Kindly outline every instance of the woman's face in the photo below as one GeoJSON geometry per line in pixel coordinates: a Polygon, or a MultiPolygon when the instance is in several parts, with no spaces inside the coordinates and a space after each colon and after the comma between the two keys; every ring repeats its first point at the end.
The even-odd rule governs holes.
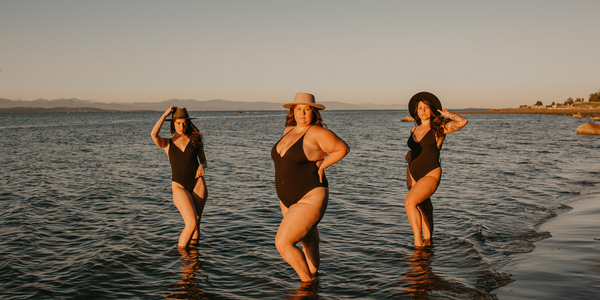
{"type": "Polygon", "coordinates": [[[307,126],[311,124],[313,115],[313,111],[309,105],[300,104],[295,106],[294,111],[294,117],[296,122],[298,126],[307,126]]]}
{"type": "Polygon", "coordinates": [[[184,135],[186,128],[186,124],[185,119],[177,119],[175,120],[174,121],[174,125],[176,133],[180,135],[184,135]]]}
{"type": "Polygon", "coordinates": [[[418,117],[422,120],[429,120],[432,114],[430,107],[422,101],[418,103],[417,108],[417,113],[418,117]]]}

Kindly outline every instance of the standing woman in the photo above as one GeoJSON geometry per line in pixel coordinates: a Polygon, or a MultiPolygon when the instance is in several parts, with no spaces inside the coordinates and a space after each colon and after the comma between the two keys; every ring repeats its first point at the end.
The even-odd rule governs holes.
{"type": "Polygon", "coordinates": [[[433,222],[433,207],[430,197],[436,190],[439,184],[442,172],[439,160],[440,149],[447,133],[458,131],[467,124],[467,120],[459,115],[451,113],[444,109],[436,96],[427,92],[420,92],[413,96],[409,103],[409,111],[417,125],[411,129],[411,134],[407,143],[410,149],[406,156],[408,164],[407,173],[407,186],[409,191],[405,199],[405,210],[414,234],[414,244],[417,248],[431,245],[431,240],[434,227],[433,222]]]}
{"type": "Polygon", "coordinates": [[[185,226],[180,235],[178,245],[180,247],[188,247],[192,244],[197,243],[199,237],[201,217],[206,201],[208,193],[204,177],[204,170],[207,165],[201,133],[191,120],[186,109],[170,106],[161,117],[155,125],[151,133],[152,138],[158,147],[164,149],[168,156],[172,170],[172,184],[173,200],[184,221],[185,226]],[[164,121],[171,121],[170,129],[172,138],[165,138],[158,136],[164,121]],[[170,113],[174,113],[171,119],[165,119],[170,113]]]}
{"type": "Polygon", "coordinates": [[[293,103],[285,103],[282,107],[290,109],[287,117],[283,136],[273,147],[271,153],[275,168],[275,184],[283,216],[275,240],[276,247],[281,255],[295,270],[303,282],[314,281],[320,262],[318,224],[325,212],[329,195],[328,183],[324,171],[328,167],[342,159],[349,151],[348,145],[325,126],[318,110],[326,108],[322,104],[316,104],[313,94],[297,93],[293,103]],[[302,245],[302,251],[296,245],[299,241],[302,245]]]}

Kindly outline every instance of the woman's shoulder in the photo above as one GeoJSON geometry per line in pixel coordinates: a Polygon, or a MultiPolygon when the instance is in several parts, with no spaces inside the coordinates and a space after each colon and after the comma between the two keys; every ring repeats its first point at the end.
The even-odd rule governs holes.
{"type": "Polygon", "coordinates": [[[295,129],[297,127],[295,126],[289,126],[284,129],[284,134],[286,134],[295,129]]]}
{"type": "Polygon", "coordinates": [[[314,125],[316,126],[310,126],[312,127],[308,130],[307,135],[313,136],[316,137],[322,137],[335,136],[335,133],[329,129],[320,126],[314,125]]]}

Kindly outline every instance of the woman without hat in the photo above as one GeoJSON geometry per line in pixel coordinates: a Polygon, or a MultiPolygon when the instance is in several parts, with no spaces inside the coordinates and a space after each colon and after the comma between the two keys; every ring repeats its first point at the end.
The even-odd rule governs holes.
{"type": "Polygon", "coordinates": [[[442,170],[439,161],[440,150],[446,134],[457,131],[467,124],[467,119],[443,109],[439,99],[434,95],[428,92],[420,92],[413,96],[409,103],[409,111],[417,124],[411,130],[411,134],[407,143],[410,149],[405,157],[408,163],[407,174],[407,186],[409,191],[405,199],[405,210],[414,234],[414,245],[418,248],[431,245],[431,240],[434,227],[433,222],[433,206],[430,198],[437,188],[440,182],[442,170]]]}
{"type": "Polygon", "coordinates": [[[186,248],[197,243],[199,238],[201,217],[208,193],[204,177],[205,169],[207,165],[201,133],[191,120],[186,109],[170,106],[161,117],[155,125],[151,133],[151,137],[158,147],[164,149],[168,156],[172,170],[172,184],[173,200],[184,221],[185,226],[180,235],[178,244],[179,248],[186,248]],[[159,135],[164,121],[170,121],[171,138],[164,138],[159,135]],[[171,119],[165,119],[170,113],[174,113],[171,119]]]}
{"type": "Polygon", "coordinates": [[[302,282],[309,282],[314,281],[320,262],[318,224],[325,212],[329,195],[328,183],[324,171],[328,167],[342,159],[349,151],[347,144],[326,127],[322,120],[319,110],[326,107],[316,103],[313,95],[305,93],[297,93],[292,103],[287,103],[282,106],[289,109],[284,130],[283,136],[272,148],[271,154],[275,167],[275,185],[283,216],[275,240],[276,247],[283,258],[292,266],[299,276],[302,282]],[[302,245],[302,251],[296,245],[299,241],[302,245]]]}

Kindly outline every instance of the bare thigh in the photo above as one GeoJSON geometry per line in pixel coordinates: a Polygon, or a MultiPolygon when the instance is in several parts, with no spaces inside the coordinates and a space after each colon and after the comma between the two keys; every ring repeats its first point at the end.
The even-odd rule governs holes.
{"type": "Polygon", "coordinates": [[[325,212],[327,206],[329,193],[328,188],[320,187],[314,189],[306,195],[299,201],[288,208],[280,203],[283,215],[283,219],[279,227],[276,240],[283,240],[295,243],[303,239],[306,235],[322,218],[325,212]]]}
{"type": "Polygon", "coordinates": [[[196,212],[199,216],[201,216],[208,196],[208,191],[206,185],[206,183],[204,177],[200,177],[202,178],[199,178],[194,188],[192,195],[196,212]]]}
{"type": "Polygon", "coordinates": [[[191,219],[195,219],[196,214],[193,196],[184,188],[179,183],[173,182],[172,183],[173,199],[174,203],[178,209],[183,218],[186,223],[191,219]]]}

